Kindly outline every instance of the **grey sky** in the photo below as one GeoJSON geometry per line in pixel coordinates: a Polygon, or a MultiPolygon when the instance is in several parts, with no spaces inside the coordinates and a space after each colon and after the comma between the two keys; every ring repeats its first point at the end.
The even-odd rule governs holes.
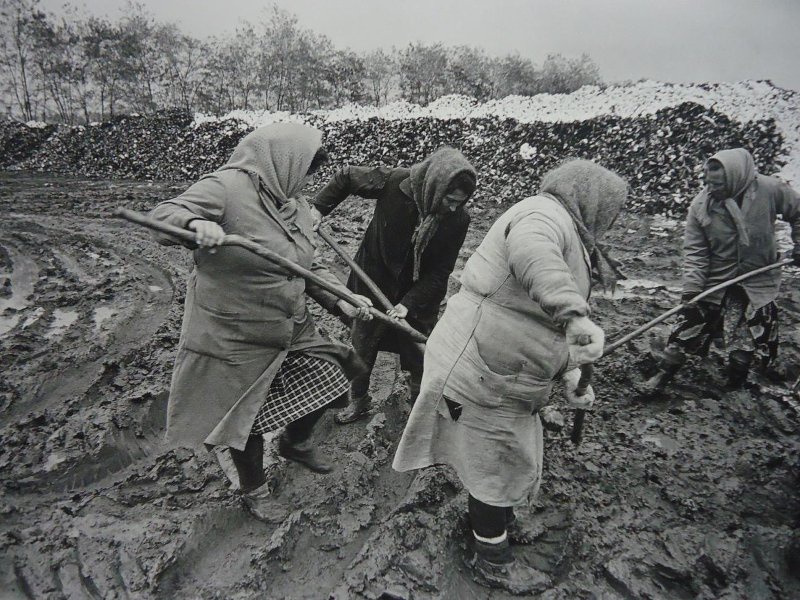
{"type": "MultiPolygon", "coordinates": [[[[277,5],[297,15],[301,25],[329,37],[336,46],[361,51],[379,47],[404,46],[413,41],[477,45],[496,55],[517,51],[540,64],[550,51],[574,57],[585,51],[596,61],[606,82],[645,78],[676,82],[731,81],[746,79],[771,79],[775,84],[800,91],[800,0],[277,0],[277,5]]],[[[231,32],[243,18],[255,24],[264,18],[271,3],[264,0],[139,0],[160,21],[176,23],[184,32],[203,37],[231,32]]],[[[87,13],[117,19],[126,0],[75,0],[87,13]]],[[[41,0],[42,7],[57,12],[64,0],[41,0]]]]}

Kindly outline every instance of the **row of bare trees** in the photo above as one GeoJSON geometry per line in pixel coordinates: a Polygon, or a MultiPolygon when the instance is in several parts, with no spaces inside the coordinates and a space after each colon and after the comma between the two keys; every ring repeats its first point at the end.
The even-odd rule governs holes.
{"type": "Polygon", "coordinates": [[[173,108],[221,115],[235,109],[286,110],[296,112],[340,106],[350,102],[381,105],[398,98],[424,105],[445,94],[458,93],[484,100],[514,94],[567,93],[587,84],[601,84],[598,68],[586,54],[574,60],[551,54],[540,66],[517,54],[494,58],[476,47],[415,43],[404,48],[360,53],[336,48],[329,38],[302,27],[294,15],[272,6],[258,24],[244,22],[232,33],[204,40],[187,35],[172,24],[159,23],[139,4],[130,2],[119,20],[80,15],[71,7],[59,18],[40,9],[38,0],[0,0],[0,97],[5,101],[6,113],[17,118],[75,123],[109,119],[117,114],[173,108]]]}

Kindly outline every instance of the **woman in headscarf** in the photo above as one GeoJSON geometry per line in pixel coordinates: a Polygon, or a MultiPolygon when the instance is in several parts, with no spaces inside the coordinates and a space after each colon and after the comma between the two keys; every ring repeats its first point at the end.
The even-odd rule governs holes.
{"type": "Polygon", "coordinates": [[[627,183],[611,171],[586,160],[571,160],[544,175],[538,195],[520,201],[499,217],[464,268],[461,290],[449,300],[446,309],[427,342],[420,396],[413,409],[394,458],[393,467],[400,472],[444,463],[453,467],[469,493],[468,504],[475,555],[470,564],[477,582],[517,593],[529,593],[548,586],[548,576],[515,560],[509,545],[509,534],[521,543],[528,540],[513,510],[538,490],[542,469],[543,438],[538,411],[547,404],[553,381],[562,378],[572,407],[590,407],[594,397],[591,387],[580,398],[575,391],[580,378],[579,365],[594,361],[602,355],[604,332],[590,320],[588,299],[593,275],[610,285],[615,268],[598,242],[615,219],[627,196],[627,183]]]}
{"type": "MultiPolygon", "coordinates": [[[[355,260],[395,306],[390,315],[407,320],[410,325],[427,335],[433,328],[470,221],[465,204],[476,188],[476,171],[460,151],[447,147],[443,147],[410,168],[366,167],[346,167],[337,172],[314,200],[318,219],[328,214],[350,195],[376,199],[375,211],[355,260]]],[[[378,351],[387,351],[399,354],[402,369],[409,372],[410,396],[412,403],[417,396],[422,375],[422,355],[418,347],[404,335],[374,321],[354,323],[351,342],[370,370],[352,381],[349,408],[336,414],[335,419],[340,424],[353,422],[366,415],[370,407],[369,382],[378,351]]],[[[350,289],[377,302],[367,286],[352,272],[347,284],[350,289]]]]}
{"type": "MultiPolygon", "coordinates": [[[[319,131],[306,125],[283,123],[260,127],[243,138],[224,167],[203,177],[179,197],[159,203],[150,214],[156,219],[196,232],[198,248],[194,251],[195,266],[188,280],[183,323],[170,390],[167,421],[167,440],[180,446],[229,446],[245,500],[256,515],[269,493],[263,468],[263,433],[286,426],[277,446],[280,455],[321,473],[332,470],[308,442],[315,422],[332,403],[344,404],[350,379],[364,368],[351,349],[321,337],[306,306],[305,293],[329,310],[349,317],[368,318],[367,309],[356,309],[323,290],[238,246],[218,246],[226,233],[244,236],[314,272],[345,291],[338,279],[315,262],[315,236],[309,204],[299,195],[310,173],[326,159],[319,131]]],[[[172,237],[158,236],[160,243],[174,244],[172,237]]]]}
{"type": "MultiPolygon", "coordinates": [[[[794,263],[800,267],[800,196],[787,184],[775,178],[757,173],[752,155],[742,148],[722,150],[709,159],[704,166],[705,186],[690,204],[685,227],[682,302],[687,304],[696,295],[714,286],[748,272],[775,262],[778,258],[775,235],[775,221],[778,214],[791,225],[794,263]]],[[[659,371],[644,384],[647,394],[663,390],[686,360],[685,353],[706,355],[713,339],[721,332],[729,354],[727,388],[738,389],[745,383],[754,357],[763,370],[778,356],[778,309],[775,302],[781,281],[780,269],[776,269],[750,278],[684,308],[670,336],[659,371]]]]}

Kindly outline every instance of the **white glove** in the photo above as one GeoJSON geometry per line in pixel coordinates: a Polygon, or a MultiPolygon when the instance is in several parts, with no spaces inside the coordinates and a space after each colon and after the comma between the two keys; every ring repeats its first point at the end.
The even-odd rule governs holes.
{"type": "Polygon", "coordinates": [[[594,392],[591,385],[588,386],[585,393],[579,397],[575,392],[581,377],[581,371],[578,367],[566,372],[562,378],[564,384],[565,394],[570,408],[575,409],[581,409],[586,410],[592,408],[595,398],[594,392]]]}
{"type": "Polygon", "coordinates": [[[578,366],[596,361],[603,355],[604,341],[604,332],[587,317],[576,317],[569,320],[566,329],[566,339],[568,346],[571,367],[578,366]]]}

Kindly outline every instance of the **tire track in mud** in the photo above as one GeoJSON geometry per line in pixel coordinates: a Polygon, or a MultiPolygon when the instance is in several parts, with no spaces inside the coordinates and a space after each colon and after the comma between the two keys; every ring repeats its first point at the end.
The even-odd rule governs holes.
{"type": "MultiPolygon", "coordinates": [[[[108,244],[108,231],[99,231],[96,222],[74,219],[65,230],[63,218],[56,227],[50,218],[17,215],[2,225],[2,240],[13,238],[17,257],[25,255],[27,264],[36,264],[35,270],[26,269],[27,275],[44,273],[29,284],[28,305],[18,312],[19,322],[3,336],[3,341],[23,351],[5,369],[13,371],[18,386],[15,400],[5,407],[5,416],[10,422],[32,413],[42,422],[59,422],[59,430],[91,415],[92,407],[113,402],[122,388],[116,380],[124,368],[147,356],[147,344],[166,319],[175,291],[167,270],[108,244]],[[59,329],[56,314],[68,307],[71,319],[59,329]],[[51,359],[56,352],[66,359],[58,362],[51,359]]],[[[148,441],[156,432],[156,423],[163,418],[165,398],[162,394],[133,434],[128,428],[104,427],[104,439],[96,440],[90,457],[54,449],[27,473],[18,473],[15,478],[23,489],[44,486],[57,490],[86,485],[124,467],[137,458],[147,455],[152,445],[148,441]]],[[[81,423],[75,425],[78,437],[86,436],[81,423]]]]}
{"type": "MultiPolygon", "coordinates": [[[[213,455],[161,446],[167,388],[179,330],[188,252],[155,246],[145,233],[104,217],[118,202],[142,210],[175,191],[175,185],[65,181],[46,187],[23,177],[0,191],[0,207],[12,216],[0,225],[0,241],[33,258],[42,277],[9,336],[0,336],[0,366],[8,376],[0,382],[0,586],[21,598],[303,598],[510,598],[474,584],[465,568],[465,494],[450,472],[435,468],[416,475],[394,473],[390,463],[408,412],[403,382],[395,382],[396,365],[385,357],[373,379],[379,406],[371,420],[337,427],[327,415],[315,435],[324,451],[337,459],[336,473],[320,477],[279,459],[270,444],[266,456],[276,504],[276,523],[259,523],[246,512],[213,455]],[[95,310],[110,307],[118,312],[104,320],[95,310]]],[[[790,549],[798,548],[800,417],[785,399],[786,381],[800,376],[800,296],[797,273],[788,271],[780,305],[787,318],[782,379],[755,378],[752,388],[731,396],[720,393],[719,357],[693,363],[666,398],[645,404],[634,390],[653,363],[664,330],[638,340],[597,368],[595,385],[600,401],[587,420],[583,446],[573,449],[566,430],[547,434],[542,492],[530,511],[542,530],[533,546],[516,548],[522,560],[551,574],[550,600],[580,597],[792,597],[800,594],[800,580],[791,572],[790,549]]],[[[659,314],[675,302],[668,288],[678,279],[678,242],[671,238],[652,244],[648,222],[634,215],[621,218],[611,240],[634,277],[665,282],[665,286],[618,297],[598,297],[592,306],[610,337],[659,314]],[[653,252],[644,260],[639,250],[650,243],[653,252]]],[[[354,251],[367,209],[342,207],[334,230],[354,251]]],[[[475,219],[458,264],[460,269],[494,217],[490,210],[475,219]]],[[[343,331],[330,317],[321,317],[321,324],[339,337],[343,331]]]]}

